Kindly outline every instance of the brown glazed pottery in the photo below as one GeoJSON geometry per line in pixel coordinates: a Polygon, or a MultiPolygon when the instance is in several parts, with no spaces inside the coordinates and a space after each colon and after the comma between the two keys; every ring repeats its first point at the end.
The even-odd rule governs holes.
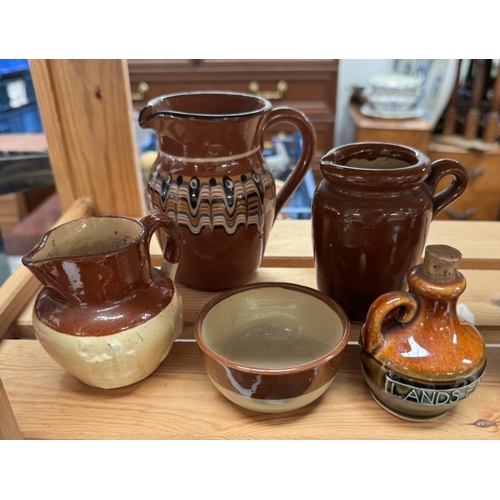
{"type": "Polygon", "coordinates": [[[315,131],[307,117],[295,109],[284,107],[272,109],[270,102],[258,96],[228,92],[207,91],[172,94],[155,98],[140,112],[139,123],[142,128],[151,128],[158,133],[159,152],[151,171],[147,188],[150,212],[170,215],[178,224],[183,240],[183,246],[177,277],[180,282],[189,287],[204,290],[225,290],[248,282],[259,266],[276,216],[298,186],[307,172],[316,147],[315,131]],[[299,129],[303,139],[302,154],[293,171],[277,195],[274,179],[262,156],[263,133],[278,123],[288,122],[299,129]]]}
{"type": "Polygon", "coordinates": [[[261,283],[247,285],[222,293],[209,302],[201,311],[195,324],[195,337],[201,351],[204,367],[209,377],[217,389],[233,403],[254,411],[272,413],[291,411],[307,405],[321,396],[331,384],[338,370],[349,336],[350,324],[344,311],[331,299],[317,290],[298,285],[285,283],[261,283]]]}
{"type": "Polygon", "coordinates": [[[354,143],[334,148],[320,160],[320,169],[323,178],[313,195],[312,210],[313,243],[318,288],[339,303],[347,313],[351,321],[363,322],[371,303],[381,294],[394,290],[404,289],[406,275],[409,269],[418,263],[424,248],[429,226],[434,216],[460,196],[468,185],[468,176],[464,167],[455,160],[443,159],[431,163],[428,157],[415,149],[400,145],[380,143],[354,143]],[[445,176],[452,176],[453,180],[444,190],[436,194],[437,185],[445,176]]]}
{"type": "Polygon", "coordinates": [[[182,329],[182,300],[173,284],[181,246],[180,234],[173,220],[165,216],[149,215],[140,221],[118,216],[97,216],[76,220],[62,225],[48,232],[34,249],[22,258],[22,262],[44,285],[36,300],[33,313],[33,324],[37,338],[50,356],[69,372],[88,385],[107,389],[130,385],[150,375],[165,358],[182,329]],[[152,234],[161,228],[169,236],[164,253],[165,257],[161,271],[151,266],[149,246],[152,234]]]}
{"type": "Polygon", "coordinates": [[[424,263],[413,268],[408,274],[409,292],[397,291],[387,293],[376,299],[370,308],[360,334],[360,350],[363,373],[374,398],[383,408],[404,419],[424,421],[440,417],[458,403],[473,393],[484,373],[487,361],[484,341],[475,327],[457,314],[456,308],[458,299],[465,289],[467,281],[457,268],[461,255],[456,249],[443,245],[433,245],[426,248],[424,263]],[[395,310],[399,310],[396,318],[390,316],[395,310]]]}

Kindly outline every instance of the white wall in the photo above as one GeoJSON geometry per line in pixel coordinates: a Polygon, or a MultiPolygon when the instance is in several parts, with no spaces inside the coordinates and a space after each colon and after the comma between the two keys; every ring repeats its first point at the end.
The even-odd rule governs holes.
{"type": "Polygon", "coordinates": [[[393,59],[339,59],[339,66],[336,109],[336,118],[334,142],[334,146],[350,143],[354,141],[354,127],[351,119],[348,114],[347,109],[353,86],[367,86],[366,78],[375,74],[388,72],[392,69],[393,59]]]}

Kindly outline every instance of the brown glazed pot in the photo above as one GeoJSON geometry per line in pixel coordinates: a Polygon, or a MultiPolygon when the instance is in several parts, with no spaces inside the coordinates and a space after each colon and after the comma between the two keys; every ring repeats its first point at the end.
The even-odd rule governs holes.
{"type": "Polygon", "coordinates": [[[314,289],[290,283],[259,283],[246,285],[220,294],[209,302],[201,311],[195,323],[195,337],[201,352],[204,368],[216,388],[227,398],[235,404],[254,411],[272,413],[291,411],[307,405],[320,397],[331,385],[340,365],[349,336],[350,324],[346,314],[333,300],[314,289]]]}
{"type": "Polygon", "coordinates": [[[363,322],[371,303],[383,293],[404,288],[406,275],[409,269],[418,263],[423,251],[430,223],[434,216],[460,196],[468,185],[468,175],[463,166],[455,160],[443,159],[431,163],[427,156],[415,149],[400,145],[380,143],[357,143],[334,148],[321,159],[320,168],[323,177],[314,194],[312,205],[312,225],[314,253],[318,288],[339,303],[347,313],[351,321],[363,322]],[[440,193],[435,194],[438,182],[446,176],[453,176],[453,181],[440,193]]]}
{"type": "Polygon", "coordinates": [[[305,115],[294,109],[285,107],[272,109],[270,102],[257,96],[227,92],[190,92],[163,96],[154,99],[140,112],[139,123],[142,128],[151,128],[158,133],[159,154],[152,167],[147,188],[150,212],[170,215],[178,224],[183,240],[183,246],[177,277],[180,282],[189,287],[204,290],[220,290],[232,288],[248,281],[259,267],[275,217],[299,185],[306,173],[315,151],[316,139],[314,128],[305,115]],[[263,133],[276,123],[288,122],[297,127],[303,138],[302,154],[297,164],[277,196],[273,176],[265,164],[262,154],[263,133]]]}
{"type": "Polygon", "coordinates": [[[45,234],[40,243],[21,260],[44,286],[36,299],[33,313],[33,325],[38,339],[46,351],[64,368],[82,381],[93,386],[107,389],[130,385],[150,375],[165,358],[182,329],[182,300],[177,291],[174,281],[181,245],[181,238],[174,221],[166,216],[150,215],[139,221],[119,216],[96,216],[77,220],[61,225],[45,234]],[[150,262],[149,244],[154,232],[160,228],[169,235],[161,270],[154,268],[150,262]]]}
{"type": "Polygon", "coordinates": [[[424,264],[414,267],[408,274],[409,292],[396,291],[387,293],[376,299],[370,308],[360,335],[360,350],[363,373],[374,398],[383,408],[404,419],[424,421],[440,417],[475,390],[486,368],[486,353],[484,341],[475,327],[457,314],[456,308],[458,299],[465,289],[466,283],[464,276],[456,270],[461,256],[456,249],[443,245],[427,246],[424,264]],[[390,319],[392,313],[400,308],[398,317],[390,319]]]}

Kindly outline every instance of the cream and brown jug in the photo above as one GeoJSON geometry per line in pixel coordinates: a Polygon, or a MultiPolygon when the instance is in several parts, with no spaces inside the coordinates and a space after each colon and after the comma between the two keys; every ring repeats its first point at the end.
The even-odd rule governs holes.
{"type": "Polygon", "coordinates": [[[178,281],[189,287],[204,290],[221,290],[233,288],[249,281],[260,264],[272,226],[277,215],[304,178],[315,151],[316,137],[312,124],[304,114],[292,108],[282,107],[273,109],[269,101],[254,95],[226,92],[208,91],[172,94],[155,98],[140,112],[139,121],[140,127],[153,129],[158,134],[159,152],[150,174],[147,189],[149,208],[152,213],[166,214],[177,221],[183,240],[183,248],[177,275],[178,281]],[[279,123],[288,123],[296,127],[302,135],[302,153],[291,174],[277,195],[274,179],[264,160],[262,153],[264,132],[279,123]]]}
{"type": "Polygon", "coordinates": [[[36,300],[33,312],[33,325],[38,340],[51,357],[69,372],[88,385],[108,389],[126,386],[138,382],[151,374],[167,356],[175,339],[180,335],[183,323],[182,300],[174,284],[175,275],[181,247],[181,238],[175,222],[166,216],[150,215],[139,221],[125,217],[111,216],[94,216],[66,223],[46,233],[38,245],[21,260],[38,279],[44,285],[36,300]],[[161,271],[151,265],[149,246],[153,234],[160,229],[168,235],[161,271]]]}

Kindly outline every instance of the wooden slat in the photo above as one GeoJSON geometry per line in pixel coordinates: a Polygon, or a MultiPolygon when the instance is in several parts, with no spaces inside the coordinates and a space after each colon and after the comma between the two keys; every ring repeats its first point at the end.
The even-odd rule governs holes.
{"type": "MultiPolygon", "coordinates": [[[[464,254],[459,268],[465,275],[469,286],[461,300],[469,306],[476,317],[477,324],[481,326],[498,324],[497,317],[500,313],[500,309],[497,305],[500,292],[498,284],[500,280],[498,271],[491,273],[487,270],[500,270],[500,222],[492,221],[432,221],[428,244],[446,243],[457,248],[464,254]],[[479,299],[473,302],[467,297],[475,297],[479,299]]],[[[307,286],[316,287],[310,221],[277,220],[271,235],[263,264],[255,276],[254,281],[295,281],[307,286]]],[[[187,324],[192,324],[203,306],[215,293],[195,291],[178,284],[180,292],[184,299],[184,316],[187,324]]],[[[33,297],[11,324],[9,332],[13,338],[34,338],[31,323],[31,315],[34,301],[33,297]]],[[[151,246],[152,260],[155,266],[161,266],[162,256],[157,242],[154,237],[151,246]]],[[[493,331],[492,336],[497,336],[493,331]]]]}
{"type": "MultiPolygon", "coordinates": [[[[466,306],[475,317],[474,323],[479,327],[495,327],[486,331],[487,337],[484,341],[500,343],[500,271],[461,269],[467,281],[467,288],[458,301],[466,306]]],[[[281,281],[286,282],[291,282],[317,289],[315,270],[310,268],[260,268],[251,282],[281,281]]],[[[215,292],[202,292],[178,285],[179,292],[183,298],[184,310],[184,320],[186,325],[193,325],[196,318],[202,308],[209,300],[217,295],[215,292]]],[[[182,333],[182,338],[192,338],[192,331],[187,329],[182,333]]],[[[351,340],[356,340],[360,329],[355,326],[351,340]]],[[[30,318],[25,318],[30,322],[30,318]]]]}
{"type": "Polygon", "coordinates": [[[500,270],[500,222],[496,221],[457,221],[435,220],[431,223],[426,244],[446,244],[454,247],[462,252],[461,269],[493,269],[500,270]]]}
{"type": "Polygon", "coordinates": [[[77,197],[93,199],[98,213],[128,216],[139,216],[145,213],[144,191],[138,151],[132,120],[132,104],[126,60],[107,60],[31,60],[30,65],[49,151],[55,181],[63,210],[67,209],[77,197]]]}
{"type": "MultiPolygon", "coordinates": [[[[496,221],[458,221],[434,220],[431,224],[426,244],[432,244],[445,243],[460,250],[462,254],[462,268],[477,269],[500,269],[500,223],[496,221]]],[[[277,220],[271,233],[262,266],[310,267],[314,267],[311,227],[311,220],[277,220]]]]}
{"type": "MultiPolygon", "coordinates": [[[[28,269],[21,265],[6,281],[0,289],[0,341],[14,320],[25,307],[27,303],[31,300],[34,293],[40,288],[40,284],[28,269]]],[[[92,202],[86,199],[80,199],[75,201],[71,207],[66,211],[56,223],[56,226],[72,220],[90,215],[94,213],[94,208],[92,202]]]]}
{"type": "Polygon", "coordinates": [[[271,231],[265,252],[262,264],[263,267],[276,267],[280,266],[293,267],[314,267],[312,237],[310,220],[286,220],[276,220],[276,221],[271,231]]]}
{"type": "MultiPolygon", "coordinates": [[[[467,288],[459,300],[475,315],[475,324],[479,326],[500,326],[500,272],[494,271],[461,269],[467,281],[467,288]]],[[[308,268],[299,269],[277,268],[261,268],[256,274],[252,282],[280,281],[287,282],[293,282],[316,289],[316,279],[315,270],[308,268]]],[[[218,292],[204,292],[188,288],[180,284],[176,284],[183,299],[184,320],[187,325],[192,325],[203,306],[211,299],[216,296],[218,292]]],[[[9,331],[13,338],[24,338],[28,336],[32,337],[32,331],[31,316],[35,298],[33,296],[26,306],[13,323],[9,331]]],[[[500,343],[500,337],[496,340],[500,343]]]]}
{"type": "MultiPolygon", "coordinates": [[[[500,270],[493,267],[498,260],[500,222],[433,221],[429,241],[452,244],[464,253],[461,269],[467,279],[467,287],[460,300],[475,314],[475,322],[487,344],[488,365],[485,376],[475,393],[439,420],[418,424],[404,421],[382,410],[371,396],[360,369],[357,341],[360,325],[353,324],[348,348],[340,370],[331,388],[317,401],[302,409],[282,415],[261,414],[241,409],[219,394],[204,372],[198,349],[194,341],[193,323],[200,309],[215,293],[201,292],[178,285],[184,302],[185,327],[180,340],[175,343],[170,354],[154,374],[134,386],[108,391],[88,387],[66,372],[46,353],[37,341],[4,339],[0,344],[0,376],[24,439],[360,439],[500,439],[500,295],[500,270]],[[468,269],[463,262],[476,263],[486,261],[490,269],[468,269]]],[[[252,281],[287,281],[315,287],[315,270],[311,267],[289,267],[291,262],[312,262],[310,221],[276,221],[268,250],[272,256],[284,265],[276,267],[261,267],[252,281]]],[[[11,331],[24,316],[24,328],[32,334],[31,317],[32,301],[12,325],[11,331]]],[[[153,244],[152,251],[160,259],[159,248],[153,244]]]]}
{"type": "Polygon", "coordinates": [[[484,377],[474,394],[459,404],[440,419],[425,423],[408,422],[393,416],[379,407],[370,394],[361,372],[357,346],[348,345],[340,370],[332,385],[321,398],[304,408],[284,414],[262,414],[243,409],[230,402],[217,391],[204,372],[196,343],[175,343],[170,354],[153,375],[133,386],[107,391],[88,387],[66,372],[48,356],[38,342],[6,339],[0,346],[0,372],[25,439],[314,439],[419,439],[453,439],[486,440],[500,438],[500,392],[497,387],[500,376],[500,348],[488,348],[489,364],[484,377]]]}
{"type": "Polygon", "coordinates": [[[23,439],[23,437],[6,392],[1,379],[0,380],[0,440],[7,439],[17,439],[15,440],[23,439]]]}
{"type": "MultiPolygon", "coordinates": [[[[26,340],[36,340],[36,338],[31,321],[32,307],[26,309],[26,313],[18,323],[14,324],[11,330],[8,331],[12,338],[26,340]]],[[[477,325],[477,327],[485,342],[485,343],[493,345],[500,345],[500,326],[485,326],[477,325]]],[[[192,323],[186,323],[179,338],[180,341],[193,340],[194,336],[193,325],[192,323]]],[[[358,341],[362,323],[353,323],[351,326],[349,341],[355,343],[358,341]]]]}
{"type": "MultiPolygon", "coordinates": [[[[464,293],[460,298],[459,303],[465,304],[475,317],[475,323],[484,335],[485,341],[489,343],[500,343],[500,271],[461,269],[467,281],[467,287],[464,293]]],[[[282,267],[284,268],[260,268],[252,282],[278,281],[293,282],[316,289],[316,279],[315,270],[310,268],[303,268],[299,269],[282,267]]],[[[193,325],[199,312],[210,299],[216,296],[217,292],[204,292],[191,289],[177,283],[180,294],[183,300],[184,323],[189,327],[193,325]]],[[[31,318],[34,301],[33,297],[10,327],[9,333],[12,338],[35,338],[31,318]]],[[[193,330],[186,327],[181,335],[183,339],[193,338],[193,330]]],[[[359,334],[359,325],[353,325],[351,340],[356,341],[359,334]]]]}

